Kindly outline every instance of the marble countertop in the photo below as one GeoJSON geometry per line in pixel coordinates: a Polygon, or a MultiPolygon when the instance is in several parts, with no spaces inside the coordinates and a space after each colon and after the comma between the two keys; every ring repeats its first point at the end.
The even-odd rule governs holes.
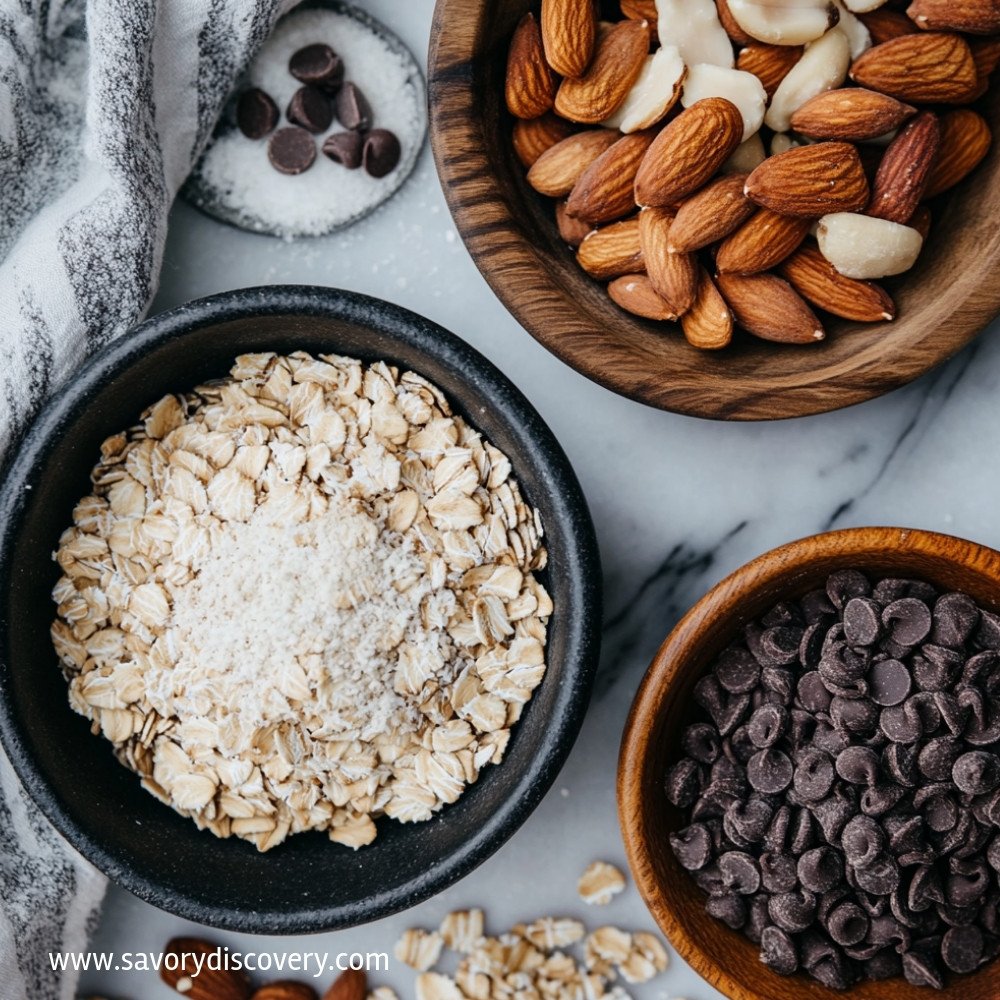
{"type": "MultiPolygon", "coordinates": [[[[990,331],[944,367],[893,395],[838,413],[768,425],[712,423],[650,410],[590,383],[547,353],[508,315],[477,270],[455,231],[427,148],[413,176],[396,197],[371,217],[340,235],[290,245],[225,227],[178,203],[173,213],[156,312],[193,298],[241,286],[274,283],[309,283],[337,286],[382,297],[415,310],[460,335],[489,357],[525,392],[563,444],[582,481],[595,520],[603,554],[607,605],[603,655],[592,707],[576,747],[550,793],[522,829],[487,862],[448,891],[405,913],[357,929],[310,938],[255,938],[212,931],[211,938],[244,950],[388,951],[408,926],[435,927],[449,910],[481,904],[495,932],[534,916],[563,914],[634,929],[654,926],[633,885],[606,908],[586,908],[575,895],[576,879],[590,861],[601,858],[626,866],[615,813],[614,775],[620,733],[636,686],[660,642],[685,610],[723,576],[752,557],[787,540],[831,528],[870,524],[893,524],[941,530],[1000,547],[1000,527],[991,498],[1000,486],[1000,340],[990,331]]],[[[94,944],[96,950],[159,951],[169,937],[199,929],[111,887],[94,944]]],[[[362,4],[396,31],[420,59],[426,51],[434,0],[367,0],[362,4]]],[[[638,1000],[708,1000],[721,996],[674,955],[668,973],[628,992],[638,1000]]],[[[168,991],[150,986],[150,973],[87,974],[81,992],[149,1000],[168,991]]],[[[412,998],[413,971],[394,961],[390,973],[372,978],[412,998]]]]}

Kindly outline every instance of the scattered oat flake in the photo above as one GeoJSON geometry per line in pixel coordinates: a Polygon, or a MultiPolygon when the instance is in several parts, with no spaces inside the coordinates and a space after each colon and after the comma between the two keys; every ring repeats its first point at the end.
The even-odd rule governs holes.
{"type": "Polygon", "coordinates": [[[582,900],[589,905],[607,905],[613,897],[623,891],[626,885],[626,879],[622,872],[612,864],[602,861],[594,861],[586,869],[578,882],[578,892],[582,900]]]}
{"type": "Polygon", "coordinates": [[[484,910],[478,909],[456,911],[449,913],[444,919],[439,930],[444,946],[453,951],[464,954],[470,952],[483,936],[484,932],[484,910]]]}
{"type": "Polygon", "coordinates": [[[430,969],[437,963],[444,945],[443,936],[437,932],[429,932],[422,929],[407,929],[395,945],[394,956],[400,961],[419,971],[424,972],[430,969]]]}
{"type": "Polygon", "coordinates": [[[454,980],[443,974],[432,972],[424,972],[416,979],[416,1000],[465,1000],[462,992],[454,980]]]}

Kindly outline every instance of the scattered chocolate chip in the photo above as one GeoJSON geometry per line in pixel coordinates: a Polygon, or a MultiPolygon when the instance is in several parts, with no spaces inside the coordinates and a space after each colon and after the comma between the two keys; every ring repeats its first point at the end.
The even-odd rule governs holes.
{"type": "Polygon", "coordinates": [[[313,133],[325,132],[332,122],[333,110],[329,97],[317,87],[308,85],[298,89],[293,96],[288,107],[286,114],[289,121],[313,133]]]}
{"type": "Polygon", "coordinates": [[[761,750],[751,758],[747,766],[747,774],[750,784],[756,791],[773,794],[783,791],[791,783],[793,775],[793,765],[784,753],[778,750],[761,750]]]}
{"type": "Polygon", "coordinates": [[[268,157],[273,167],[280,172],[292,175],[300,174],[312,166],[316,156],[316,147],[314,139],[308,132],[298,126],[289,126],[278,130],[271,137],[268,144],[268,157]]]}
{"type": "Polygon", "coordinates": [[[855,868],[865,868],[874,863],[881,855],[885,847],[885,834],[880,824],[870,816],[858,815],[850,819],[844,827],[841,836],[841,842],[848,864],[855,868]]]}
{"type": "Polygon", "coordinates": [[[238,101],[236,116],[238,128],[248,138],[254,140],[263,138],[273,130],[278,122],[279,112],[275,103],[267,93],[259,88],[250,88],[241,94],[238,101]]]}
{"type": "Polygon", "coordinates": [[[791,976],[798,970],[798,959],[795,945],[789,934],[778,926],[772,925],[764,928],[761,934],[760,946],[760,961],[781,975],[791,976]]]}
{"type": "Polygon", "coordinates": [[[335,91],[341,84],[344,74],[344,63],[331,47],[323,43],[316,43],[304,47],[296,51],[290,59],[288,68],[291,75],[303,83],[318,86],[330,91],[335,91]]]}
{"type": "Polygon", "coordinates": [[[671,846],[674,854],[680,864],[689,871],[694,871],[702,868],[709,862],[712,852],[712,846],[711,837],[706,826],[700,823],[695,823],[676,833],[670,835],[671,846]]]}
{"type": "Polygon", "coordinates": [[[872,664],[869,676],[869,693],[874,703],[885,707],[898,705],[905,701],[911,690],[911,675],[905,664],[893,658],[889,658],[872,664]]]}
{"type": "Polygon", "coordinates": [[[348,130],[365,131],[372,127],[373,115],[370,105],[362,92],[354,83],[348,82],[341,87],[336,97],[336,115],[339,122],[348,130]]]}
{"type": "Polygon", "coordinates": [[[329,135],[323,143],[322,151],[327,157],[351,170],[356,169],[362,165],[363,136],[357,131],[346,131],[329,135]]]}
{"type": "Polygon", "coordinates": [[[981,751],[973,751],[960,755],[953,765],[952,774],[955,785],[963,792],[974,795],[978,795],[995,790],[1000,784],[1000,759],[994,754],[981,751]]]}
{"type": "Polygon", "coordinates": [[[843,621],[846,641],[853,646],[866,646],[875,643],[879,636],[881,628],[881,606],[873,599],[862,597],[855,597],[848,601],[844,608],[843,621]]]}
{"type": "Polygon", "coordinates": [[[363,152],[364,167],[372,177],[381,178],[392,172],[398,164],[401,156],[401,147],[398,139],[394,133],[384,129],[373,129],[365,136],[363,152]]]}
{"type": "Polygon", "coordinates": [[[932,616],[927,604],[915,598],[907,597],[895,601],[887,606],[882,613],[882,620],[894,641],[904,646],[914,646],[926,639],[930,632],[932,624],[932,616]]]}
{"type": "Polygon", "coordinates": [[[807,802],[821,801],[829,794],[835,779],[835,767],[830,754],[815,748],[808,748],[801,753],[796,764],[793,779],[793,787],[798,797],[807,802]]]}

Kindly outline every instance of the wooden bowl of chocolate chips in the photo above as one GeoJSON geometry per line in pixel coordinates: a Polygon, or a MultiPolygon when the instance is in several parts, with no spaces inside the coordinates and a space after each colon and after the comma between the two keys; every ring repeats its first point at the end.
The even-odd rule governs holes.
{"type": "Polygon", "coordinates": [[[860,528],[808,537],[765,554],[722,581],[691,609],[661,646],[638,691],[625,729],[618,771],[619,815],[631,871],[654,917],[682,958],[731,1000],[779,1000],[829,997],[831,989],[874,1000],[904,1000],[931,995],[979,1000],[1000,997],[1000,795],[1000,552],[954,537],[902,528],[860,528]]]}

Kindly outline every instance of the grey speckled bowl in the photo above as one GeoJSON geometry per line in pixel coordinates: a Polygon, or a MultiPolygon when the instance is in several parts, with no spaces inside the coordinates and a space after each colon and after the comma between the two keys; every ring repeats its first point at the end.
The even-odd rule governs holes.
{"type": "Polygon", "coordinates": [[[6,751],[35,802],[73,845],[108,876],[143,899],[195,921],[259,934],[311,932],[358,924],[412,906],[464,876],[503,844],[538,804],[568,756],[586,709],[599,649],[601,571],[593,527],[575,475],[553,435],[521,393],[481,355],[455,336],[410,312],[377,300],[339,290],[293,286],[246,289],[199,300],[149,320],[93,359],[47,407],[28,432],[0,484],[0,731],[6,751]],[[51,555],[77,501],[89,489],[88,475],[104,437],[130,425],[141,410],[162,395],[226,373],[234,356],[248,351],[298,349],[383,359],[411,368],[438,384],[467,419],[509,455],[528,501],[541,511],[551,558],[544,580],[555,602],[548,649],[548,672],[513,734],[506,758],[428,823],[406,825],[382,819],[375,843],[355,853],[316,833],[297,835],[266,855],[239,839],[218,840],[143,791],[135,775],[116,762],[105,739],[91,735],[86,720],[72,712],[48,632],[53,610],[49,594],[58,574],[51,555]]]}

